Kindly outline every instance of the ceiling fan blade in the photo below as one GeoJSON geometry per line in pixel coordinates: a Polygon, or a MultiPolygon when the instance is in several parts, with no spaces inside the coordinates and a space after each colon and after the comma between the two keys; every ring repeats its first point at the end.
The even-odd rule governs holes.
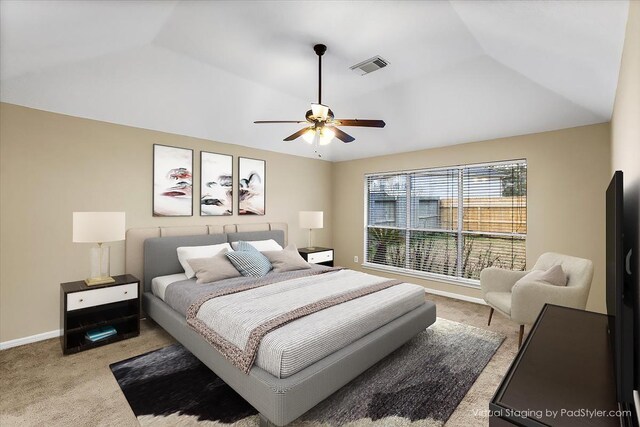
{"type": "Polygon", "coordinates": [[[347,126],[372,127],[381,128],[385,127],[386,123],[382,120],[373,120],[351,119],[336,119],[334,121],[336,125],[347,126]]]}
{"type": "Polygon", "coordinates": [[[292,141],[296,139],[306,132],[309,128],[304,128],[296,132],[288,137],[283,140],[285,141],[292,141]]]}
{"type": "Polygon", "coordinates": [[[332,129],[335,133],[335,137],[339,139],[345,143],[349,143],[355,140],[355,138],[336,127],[332,127],[332,129]]]}
{"type": "Polygon", "coordinates": [[[277,123],[306,123],[306,121],[254,121],[254,124],[277,123]]]}

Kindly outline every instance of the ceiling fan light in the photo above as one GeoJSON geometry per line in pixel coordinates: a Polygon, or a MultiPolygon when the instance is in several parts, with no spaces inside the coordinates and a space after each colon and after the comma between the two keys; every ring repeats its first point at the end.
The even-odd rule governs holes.
{"type": "Polygon", "coordinates": [[[329,111],[329,107],[325,105],[316,103],[312,103],[311,106],[313,116],[317,119],[321,120],[326,121],[329,111]]]}
{"type": "Polygon", "coordinates": [[[330,128],[326,127],[323,127],[320,131],[320,136],[319,145],[328,145],[332,141],[335,136],[335,132],[330,128]]]}
{"type": "Polygon", "coordinates": [[[310,144],[313,144],[316,136],[316,132],[313,128],[309,128],[306,132],[302,134],[302,139],[303,137],[304,141],[310,144]]]}

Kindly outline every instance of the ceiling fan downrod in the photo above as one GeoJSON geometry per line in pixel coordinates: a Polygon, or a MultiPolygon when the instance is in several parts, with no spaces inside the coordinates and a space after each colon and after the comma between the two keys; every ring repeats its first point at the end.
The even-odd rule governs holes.
{"type": "Polygon", "coordinates": [[[325,53],[327,49],[326,45],[322,44],[317,44],[314,46],[314,50],[318,56],[319,60],[318,63],[318,73],[319,77],[318,82],[318,104],[322,104],[322,57],[324,53],[325,53]]]}

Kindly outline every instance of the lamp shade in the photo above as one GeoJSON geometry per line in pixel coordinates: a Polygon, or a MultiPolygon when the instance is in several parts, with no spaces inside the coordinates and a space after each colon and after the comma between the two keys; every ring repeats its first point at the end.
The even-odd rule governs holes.
{"type": "Polygon", "coordinates": [[[328,116],[329,111],[329,107],[325,105],[321,104],[313,103],[311,104],[312,114],[315,118],[317,118],[326,121],[328,116]]]}
{"type": "Polygon", "coordinates": [[[332,141],[335,136],[335,131],[329,127],[325,126],[319,128],[310,128],[302,134],[303,139],[308,143],[314,145],[318,144],[321,145],[328,145],[332,141]]]}
{"type": "Polygon", "coordinates": [[[313,128],[309,128],[302,136],[303,140],[309,144],[313,144],[316,137],[316,132],[313,128]]]}
{"type": "Polygon", "coordinates": [[[330,128],[325,126],[320,131],[320,135],[319,144],[322,145],[328,145],[332,141],[335,136],[335,132],[330,128]]]}
{"type": "Polygon", "coordinates": [[[315,229],[323,228],[323,211],[299,211],[299,216],[300,228],[315,229]]]}
{"type": "Polygon", "coordinates": [[[73,212],[73,242],[82,243],[100,243],[123,240],[125,239],[125,212],[73,212]]]}

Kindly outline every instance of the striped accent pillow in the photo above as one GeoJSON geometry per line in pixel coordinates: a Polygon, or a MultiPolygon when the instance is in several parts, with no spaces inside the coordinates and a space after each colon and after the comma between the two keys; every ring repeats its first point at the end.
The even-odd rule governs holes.
{"type": "Polygon", "coordinates": [[[269,259],[248,243],[240,241],[238,243],[236,251],[224,253],[236,268],[243,276],[250,277],[263,277],[272,269],[272,265],[269,260],[269,259]]]}

